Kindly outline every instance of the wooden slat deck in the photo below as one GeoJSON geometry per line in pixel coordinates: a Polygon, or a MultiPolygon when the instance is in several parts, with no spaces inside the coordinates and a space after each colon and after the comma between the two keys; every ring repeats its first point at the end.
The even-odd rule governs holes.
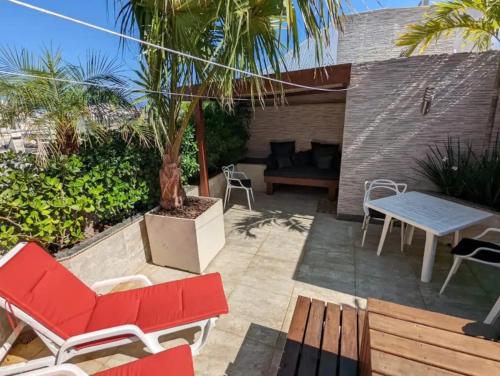
{"type": "Polygon", "coordinates": [[[361,375],[381,374],[386,375],[447,375],[468,375],[481,376],[500,375],[500,343],[466,335],[464,331],[470,324],[478,324],[472,321],[432,312],[369,298],[363,333],[364,342],[360,357],[360,371],[361,375]]]}
{"type": "Polygon", "coordinates": [[[300,296],[297,301],[287,338],[278,373],[279,376],[374,375],[397,376],[425,375],[436,376],[454,376],[459,375],[482,376],[500,375],[500,343],[464,334],[470,324],[479,325],[472,321],[369,298],[366,311],[355,309],[349,306],[342,306],[300,296]]]}
{"type": "Polygon", "coordinates": [[[330,376],[340,375],[345,376],[358,375],[358,351],[360,340],[358,341],[359,311],[349,306],[342,306],[317,300],[299,296],[296,304],[278,374],[282,376],[303,376],[307,375],[330,376]]]}

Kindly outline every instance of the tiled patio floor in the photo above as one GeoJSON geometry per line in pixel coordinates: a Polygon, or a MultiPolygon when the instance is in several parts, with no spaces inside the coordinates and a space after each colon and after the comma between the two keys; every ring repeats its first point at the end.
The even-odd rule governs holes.
{"type": "MultiPolygon", "coordinates": [[[[381,257],[376,256],[376,249],[381,230],[380,225],[371,225],[365,247],[360,246],[361,232],[359,223],[336,220],[332,214],[317,213],[318,201],[325,194],[312,190],[292,192],[282,191],[272,196],[257,194],[254,212],[246,210],[243,197],[236,195],[225,215],[227,239],[226,245],[209,267],[208,272],[217,271],[222,274],[231,313],[219,320],[206,345],[195,359],[196,375],[274,375],[297,296],[303,295],[364,307],[367,297],[375,297],[409,305],[479,320],[483,319],[500,293],[499,271],[476,265],[463,265],[442,297],[438,292],[452,263],[448,245],[439,245],[432,283],[422,284],[419,279],[423,250],[424,236],[416,231],[413,245],[402,254],[399,250],[399,229],[395,229],[389,237],[381,257]]],[[[139,345],[131,345],[121,349],[120,355],[114,350],[75,360],[89,373],[125,362],[142,355],[139,345]]],[[[186,277],[189,273],[146,264],[139,272],[148,275],[155,283],[186,277]]]]}

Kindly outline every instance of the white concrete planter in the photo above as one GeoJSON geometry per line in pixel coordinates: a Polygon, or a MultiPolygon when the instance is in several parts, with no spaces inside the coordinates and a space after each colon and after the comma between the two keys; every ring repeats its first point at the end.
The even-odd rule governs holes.
{"type": "Polygon", "coordinates": [[[213,205],[195,219],[187,219],[169,216],[153,214],[154,210],[145,214],[145,218],[152,260],[154,264],[180,269],[195,273],[201,274],[204,270],[225,244],[225,238],[222,200],[217,198],[204,198],[216,201],[213,205]]]}

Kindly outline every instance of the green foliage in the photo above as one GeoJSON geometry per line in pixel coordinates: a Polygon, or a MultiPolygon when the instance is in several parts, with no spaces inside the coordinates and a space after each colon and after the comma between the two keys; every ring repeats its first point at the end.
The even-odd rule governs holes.
{"type": "Polygon", "coordinates": [[[187,128],[185,133],[183,137],[183,142],[181,148],[181,155],[182,177],[182,184],[188,184],[188,179],[198,174],[199,169],[198,158],[198,151],[195,134],[194,125],[187,128]]]}
{"type": "Polygon", "coordinates": [[[82,150],[80,155],[52,157],[44,168],[38,167],[32,155],[6,153],[0,155],[0,250],[7,250],[21,239],[36,239],[53,251],[70,246],[84,239],[88,230],[98,230],[121,221],[137,212],[152,206],[157,200],[159,157],[153,151],[144,150],[140,146],[132,145],[127,146],[120,137],[113,137],[109,142],[96,148],[82,150]]]}
{"type": "Polygon", "coordinates": [[[204,109],[206,128],[206,137],[207,161],[209,169],[215,170],[225,165],[238,162],[243,159],[246,153],[246,144],[249,138],[249,134],[247,124],[248,115],[245,108],[241,107],[237,107],[234,113],[229,113],[225,111],[216,102],[210,102],[205,105],[204,109]]]}
{"type": "Polygon", "coordinates": [[[88,53],[86,61],[76,66],[65,62],[60,51],[46,49],[38,56],[24,50],[0,48],[0,70],[13,73],[13,75],[0,75],[0,96],[3,100],[1,121],[9,126],[14,121],[36,116],[36,121],[28,122],[31,132],[35,135],[53,133],[50,148],[53,153],[69,155],[77,152],[81,145],[101,139],[106,131],[106,126],[112,119],[111,115],[118,109],[134,110],[128,99],[128,92],[123,89],[125,81],[119,72],[120,68],[116,61],[109,59],[98,53],[88,53]],[[75,85],[74,81],[87,83],[85,85],[75,85]]]}
{"type": "Polygon", "coordinates": [[[471,142],[463,143],[460,139],[454,140],[450,139],[443,145],[434,145],[430,147],[425,159],[417,161],[420,173],[440,188],[442,192],[448,195],[491,207],[500,211],[500,141],[497,135],[496,141],[491,146],[484,149],[479,153],[473,150],[471,142]]]}
{"type": "Polygon", "coordinates": [[[423,52],[431,43],[436,41],[443,36],[450,37],[454,31],[461,31],[463,39],[469,42],[476,48],[481,51],[490,49],[492,40],[500,41],[500,1],[496,0],[454,0],[450,1],[436,3],[430,12],[426,14],[422,23],[409,25],[406,32],[396,41],[396,45],[406,47],[405,54],[409,56],[416,51],[423,52]]]}

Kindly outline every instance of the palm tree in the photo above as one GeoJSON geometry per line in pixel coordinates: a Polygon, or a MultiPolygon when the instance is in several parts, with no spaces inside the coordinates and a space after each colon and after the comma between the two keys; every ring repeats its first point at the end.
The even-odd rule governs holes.
{"type": "MultiPolygon", "coordinates": [[[[40,56],[36,56],[25,50],[18,51],[14,49],[2,48],[0,52],[0,68],[4,73],[0,74],[1,121],[8,125],[16,121],[24,121],[35,135],[43,135],[51,140],[52,152],[68,155],[76,152],[81,144],[101,137],[105,131],[110,115],[116,108],[131,109],[124,85],[124,81],[118,73],[118,66],[115,61],[95,53],[89,53],[85,62],[79,65],[74,65],[64,62],[60,52],[45,48],[40,56]],[[83,85],[74,82],[83,82],[83,85]]],[[[45,144],[39,140],[39,146],[45,144]]]]}
{"type": "Polygon", "coordinates": [[[410,55],[417,51],[422,52],[434,41],[436,41],[443,36],[449,36],[453,33],[458,31],[462,33],[464,39],[472,44],[473,48],[481,51],[485,51],[491,48],[493,39],[500,43],[500,1],[496,0],[453,0],[449,2],[442,2],[435,4],[435,9],[427,14],[426,14],[422,23],[409,25],[405,33],[400,36],[395,45],[407,47],[405,51],[406,55],[410,55]]]}
{"type": "MultiPolygon", "coordinates": [[[[328,36],[327,30],[333,24],[340,28],[342,11],[340,0],[264,0],[114,0],[122,33],[133,33],[138,31],[140,38],[152,43],[254,73],[266,74],[272,72],[280,78],[280,64],[287,49],[291,48],[298,54],[299,38],[299,24],[303,24],[307,34],[313,36],[317,42],[318,60],[323,47],[320,42],[328,36]]],[[[246,77],[240,73],[167,52],[158,48],[141,45],[141,66],[136,83],[143,87],[141,99],[145,103],[144,110],[155,135],[156,144],[164,160],[160,172],[161,196],[160,204],[165,210],[183,206],[184,192],[181,184],[180,149],[183,136],[200,98],[191,98],[168,95],[168,92],[185,93],[194,86],[198,95],[214,94],[226,108],[231,109],[233,104],[233,93],[236,82],[244,83],[255,99],[261,99],[266,92],[280,93],[283,89],[277,85],[272,86],[260,78],[246,77]],[[183,108],[182,102],[190,99],[190,104],[183,108]]]]}

